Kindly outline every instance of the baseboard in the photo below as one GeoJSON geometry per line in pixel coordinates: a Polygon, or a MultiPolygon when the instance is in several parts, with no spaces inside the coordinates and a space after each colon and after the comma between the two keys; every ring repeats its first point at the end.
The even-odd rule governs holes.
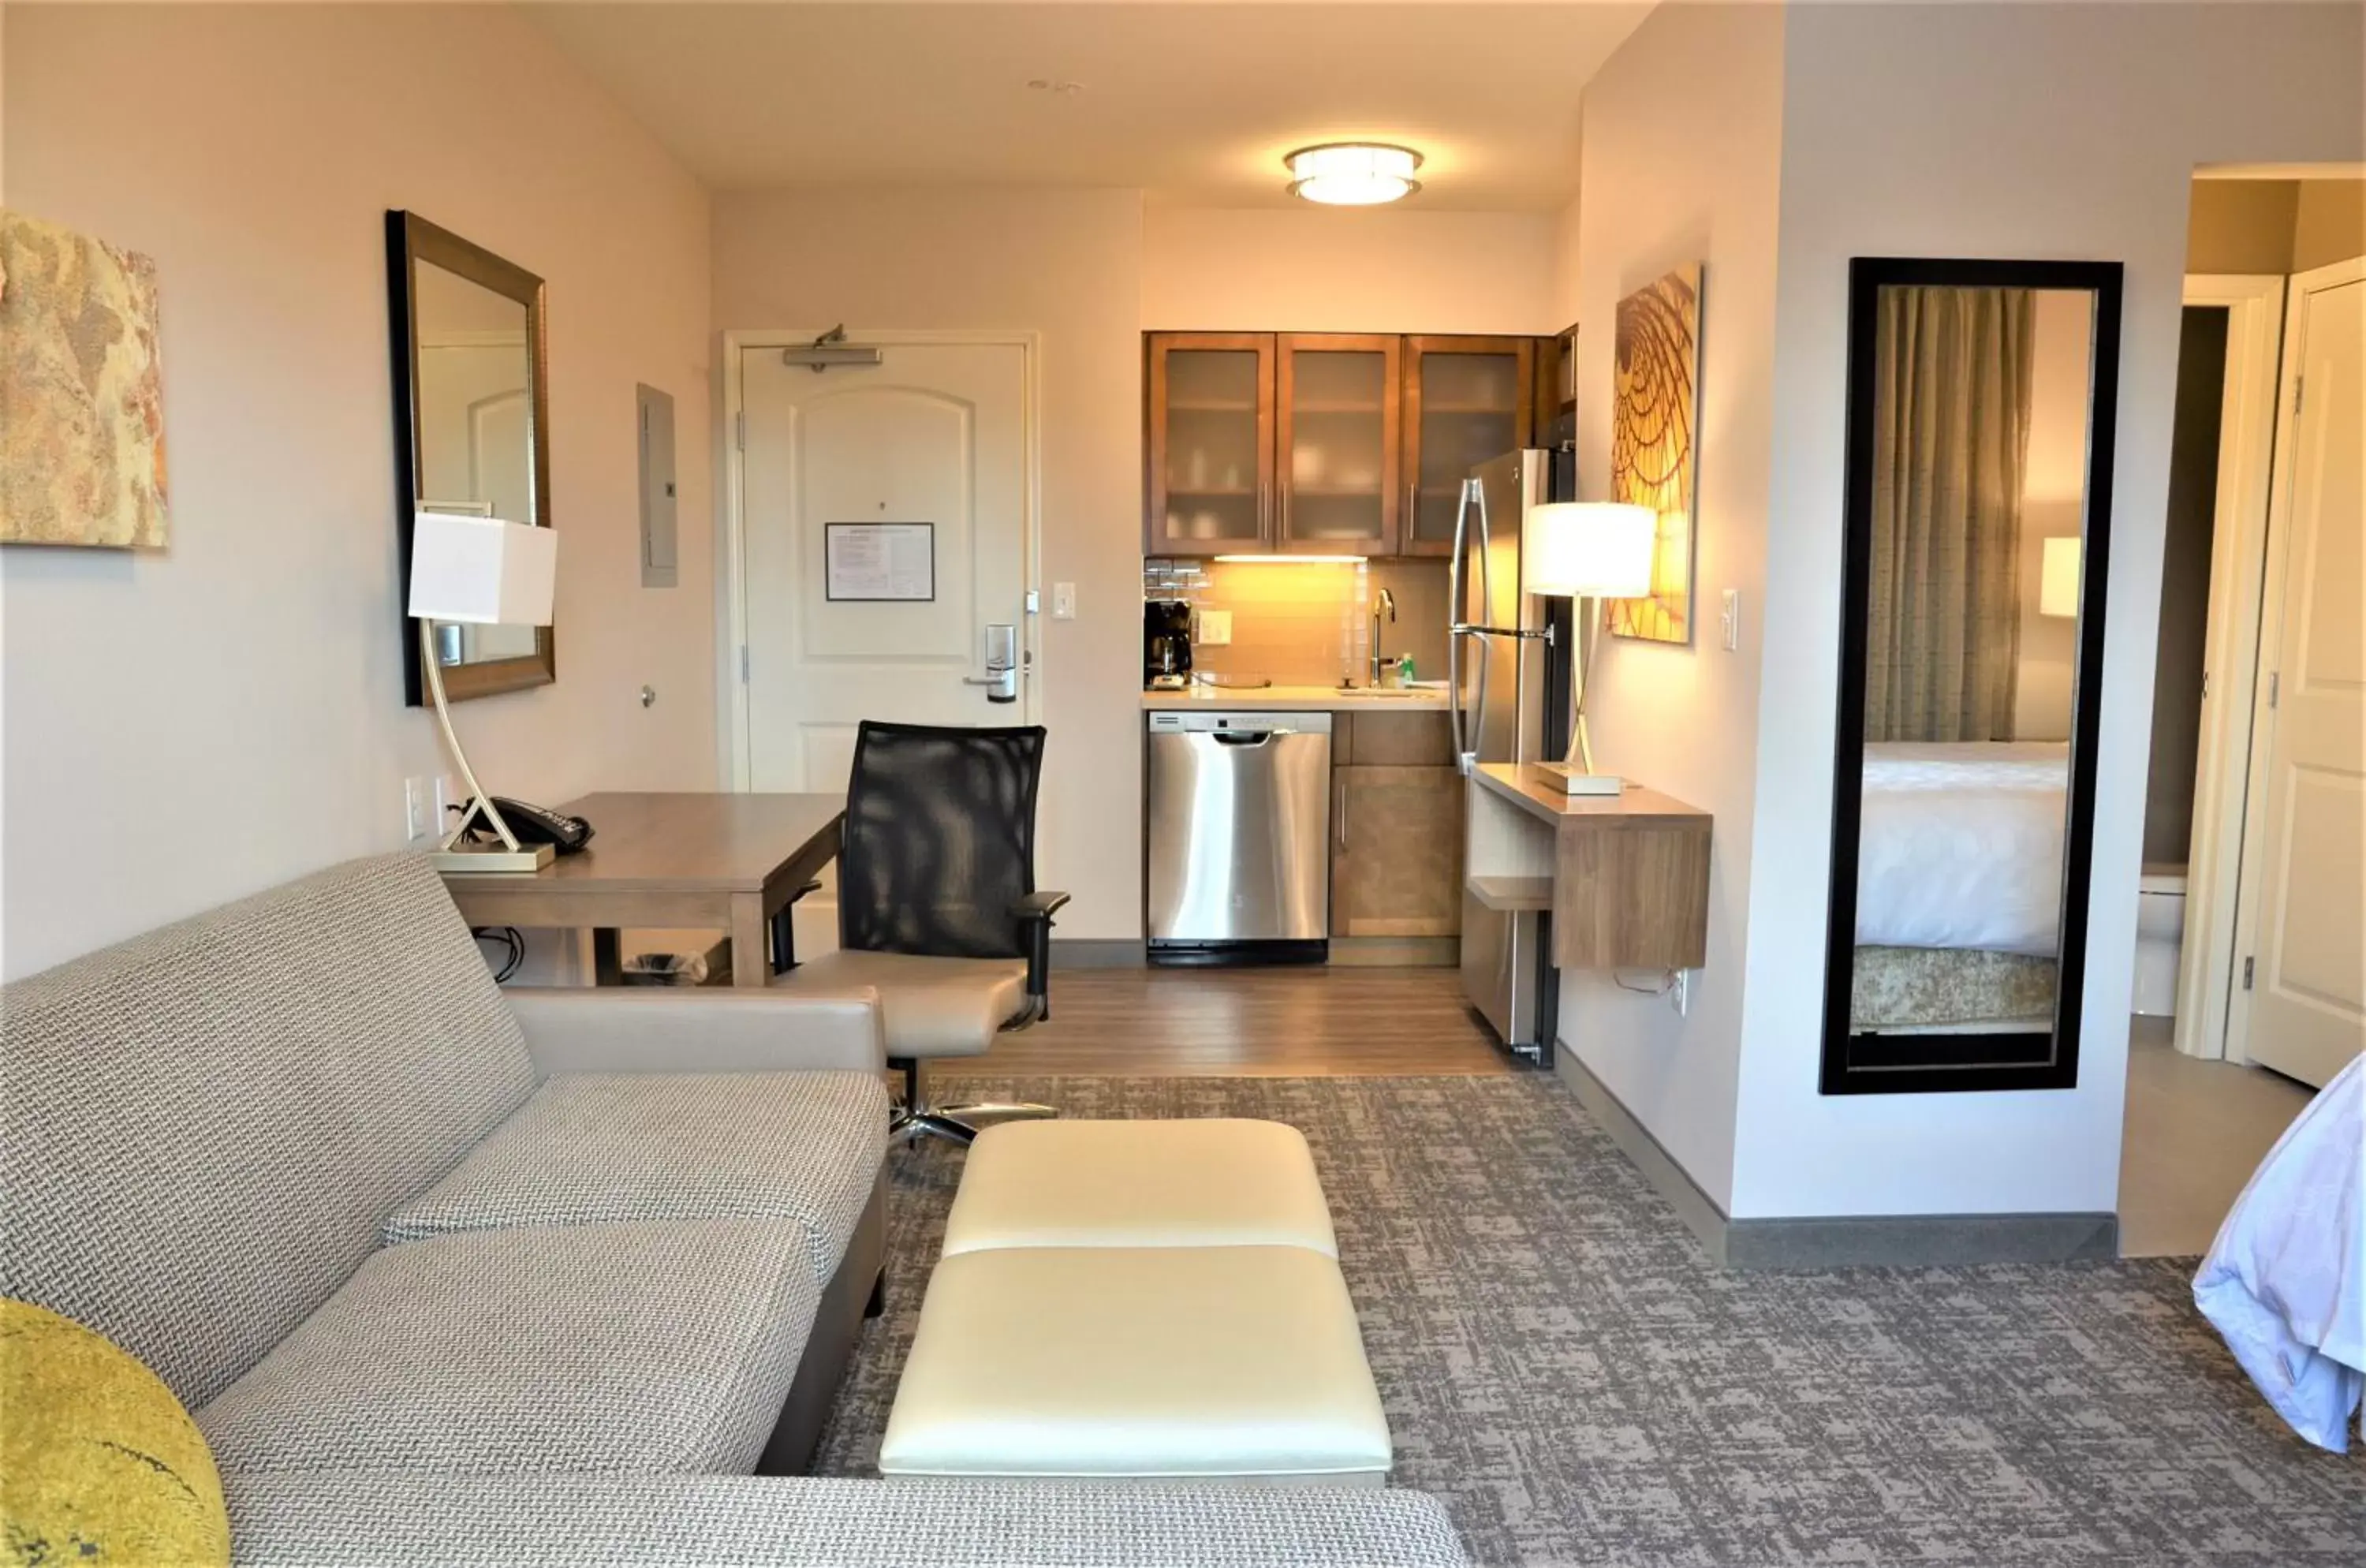
{"type": "Polygon", "coordinates": [[[1552,1071],[1569,1087],[1582,1105],[1691,1230],[1715,1261],[1726,1263],[1727,1214],[1608,1088],[1579,1060],[1577,1053],[1564,1042],[1556,1042],[1552,1071]]]}
{"type": "Polygon", "coordinates": [[[1142,941],[1132,939],[1066,939],[1054,936],[1050,943],[1052,965],[1054,970],[1138,968],[1145,965],[1145,946],[1142,941]]]}
{"type": "Polygon", "coordinates": [[[1457,967],[1459,963],[1459,939],[1456,937],[1410,937],[1404,936],[1338,937],[1330,938],[1328,962],[1332,967],[1457,967]]]}
{"type": "Polygon", "coordinates": [[[1555,1052],[1555,1072],[1720,1266],[1740,1269],[1815,1269],[1851,1267],[1943,1267],[1993,1263],[2044,1263],[2117,1258],[2119,1249],[2117,1216],[2106,1212],[1732,1219],[1704,1191],[1628,1108],[1565,1044],[1555,1052]]]}

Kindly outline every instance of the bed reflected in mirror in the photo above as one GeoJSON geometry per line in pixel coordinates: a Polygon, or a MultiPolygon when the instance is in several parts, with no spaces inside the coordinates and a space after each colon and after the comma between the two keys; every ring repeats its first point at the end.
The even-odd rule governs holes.
{"type": "Polygon", "coordinates": [[[2088,875],[2120,283],[2116,264],[1859,259],[1852,267],[1847,535],[1836,757],[1833,872],[1821,1088],[1826,1094],[2072,1087],[2075,1083],[2088,875]]]}

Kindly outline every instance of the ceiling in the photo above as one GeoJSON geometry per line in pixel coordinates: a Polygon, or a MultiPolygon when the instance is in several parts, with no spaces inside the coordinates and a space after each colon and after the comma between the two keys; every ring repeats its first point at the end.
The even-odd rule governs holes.
{"type": "Polygon", "coordinates": [[[557,4],[530,6],[526,13],[697,175],[719,190],[795,184],[1139,186],[1162,204],[1231,207],[1288,204],[1281,154],[1307,143],[1354,137],[1402,141],[1425,153],[1419,208],[1541,210],[1560,206],[1576,188],[1580,90],[1651,8],[1649,4],[557,4]]]}

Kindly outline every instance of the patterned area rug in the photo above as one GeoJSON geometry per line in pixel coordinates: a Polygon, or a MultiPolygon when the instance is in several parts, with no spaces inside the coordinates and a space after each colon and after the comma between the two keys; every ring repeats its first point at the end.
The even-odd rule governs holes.
{"type": "MultiPolygon", "coordinates": [[[[1041,1100],[1081,1118],[1245,1116],[1286,1121],[1308,1134],[1335,1213],[1343,1261],[1398,1449],[1393,1483],[1441,1495],[1481,1562],[1525,1564],[2270,1564],[2366,1561],[2366,1459],[2318,1453],[2288,1433],[2257,1396],[2190,1303],[2186,1261],[1775,1274],[1720,1270],[1570,1095],[1549,1077],[1145,1079],[1085,1077],[938,1080],[940,1098],[1041,1100]]],[[[893,1153],[889,1314],[866,1327],[817,1461],[822,1474],[873,1475],[880,1437],[963,1156],[945,1145],[893,1153]]]]}

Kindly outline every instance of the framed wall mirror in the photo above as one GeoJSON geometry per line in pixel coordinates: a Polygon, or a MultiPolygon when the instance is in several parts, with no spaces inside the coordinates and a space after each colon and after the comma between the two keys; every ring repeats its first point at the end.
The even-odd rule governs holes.
{"type": "MultiPolygon", "coordinates": [[[[412,519],[420,511],[446,511],[550,526],[545,287],[540,277],[411,213],[395,210],[387,219],[400,581],[409,583],[412,519]]],[[[437,650],[447,699],[456,701],[548,683],[555,680],[555,637],[552,627],[439,625],[437,650]]],[[[406,702],[415,706],[425,701],[418,628],[406,615],[400,626],[406,702]]]]}
{"type": "Polygon", "coordinates": [[[1856,258],[1851,275],[1844,569],[1821,1092],[1831,1094],[2064,1089],[2076,1085],[2091,843],[2122,289],[2118,263],[1856,258]]]}

